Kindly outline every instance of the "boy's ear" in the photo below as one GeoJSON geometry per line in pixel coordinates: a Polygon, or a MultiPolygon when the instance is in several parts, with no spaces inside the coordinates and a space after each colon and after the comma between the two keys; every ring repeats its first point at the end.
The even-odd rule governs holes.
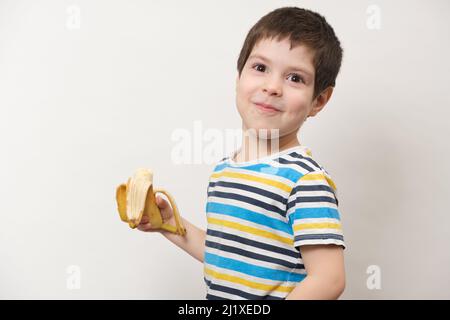
{"type": "Polygon", "coordinates": [[[309,116],[314,116],[322,110],[325,106],[329,100],[333,92],[334,88],[334,87],[329,86],[331,87],[328,87],[324,90],[317,96],[313,102],[313,106],[309,114],[309,116]]]}

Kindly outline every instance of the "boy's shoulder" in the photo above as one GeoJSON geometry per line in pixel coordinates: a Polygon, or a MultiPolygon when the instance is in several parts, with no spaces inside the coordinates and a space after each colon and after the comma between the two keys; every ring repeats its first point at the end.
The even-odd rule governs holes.
{"type": "Polygon", "coordinates": [[[250,185],[255,187],[259,187],[267,185],[278,192],[290,194],[299,190],[323,190],[324,188],[333,192],[337,195],[337,187],[328,171],[313,157],[313,153],[309,147],[300,145],[253,161],[243,162],[233,162],[234,152],[229,155],[224,156],[221,160],[217,162],[211,175],[209,180],[216,182],[223,179],[229,182],[250,185]]]}
{"type": "Polygon", "coordinates": [[[322,173],[329,176],[329,174],[322,164],[313,157],[312,149],[307,146],[299,145],[273,154],[253,161],[243,162],[236,162],[232,160],[237,151],[235,151],[222,157],[215,165],[215,170],[227,167],[231,167],[239,169],[247,169],[254,170],[258,168],[270,174],[270,170],[264,170],[270,167],[278,173],[282,170],[293,170],[298,172],[300,176],[310,173],[322,173]]]}

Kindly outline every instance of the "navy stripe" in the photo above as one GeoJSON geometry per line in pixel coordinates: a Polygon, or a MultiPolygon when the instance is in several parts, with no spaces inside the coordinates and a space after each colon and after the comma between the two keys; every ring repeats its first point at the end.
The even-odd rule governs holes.
{"type": "Polygon", "coordinates": [[[285,206],[288,200],[288,199],[280,195],[260,188],[252,186],[239,183],[222,181],[218,181],[209,183],[209,187],[222,186],[220,187],[234,188],[243,190],[264,196],[284,204],[285,206]]]}
{"type": "Polygon", "coordinates": [[[311,158],[310,157],[306,157],[296,152],[291,153],[289,155],[293,157],[306,160],[310,162],[315,166],[318,168],[316,169],[321,169],[322,167],[315,161],[311,158]]]}
{"type": "Polygon", "coordinates": [[[208,196],[212,196],[221,198],[225,198],[232,199],[251,204],[260,208],[273,212],[277,213],[285,218],[287,212],[273,205],[268,204],[264,202],[250,197],[237,194],[233,193],[229,193],[218,191],[212,191],[208,193],[208,196]]]}
{"type": "MultiPolygon", "coordinates": [[[[283,298],[268,295],[262,296],[257,295],[245,292],[244,291],[233,288],[228,287],[212,283],[211,282],[210,289],[236,295],[244,298],[250,300],[283,300],[283,298]]],[[[208,294],[211,296],[213,295],[208,294]]],[[[218,296],[213,296],[216,297],[218,296]]]]}
{"type": "Polygon", "coordinates": [[[231,299],[220,297],[213,295],[212,295],[208,293],[206,296],[206,299],[209,300],[231,300],[231,299]]]}
{"type": "Polygon", "coordinates": [[[317,240],[330,239],[334,239],[344,241],[344,239],[342,235],[336,234],[328,233],[326,234],[311,234],[299,235],[295,236],[294,240],[295,242],[299,241],[308,240],[317,240]]]}
{"type": "Polygon", "coordinates": [[[322,185],[320,184],[318,185],[298,185],[293,188],[292,193],[295,193],[301,191],[326,191],[330,192],[334,194],[334,190],[330,187],[326,185],[322,185]]]}
{"type": "Polygon", "coordinates": [[[307,196],[304,196],[296,198],[296,203],[318,202],[327,202],[331,203],[336,204],[336,200],[333,198],[325,196],[310,196],[312,197],[307,196]]]}
{"type": "Polygon", "coordinates": [[[299,161],[295,161],[289,160],[282,158],[273,159],[282,164],[294,164],[299,166],[311,172],[315,171],[315,169],[309,166],[303,162],[299,161]]]}
{"type": "Polygon", "coordinates": [[[295,264],[289,261],[263,255],[238,248],[223,244],[219,244],[219,243],[206,240],[205,243],[207,247],[214,248],[219,250],[237,254],[239,255],[257,260],[264,261],[280,265],[291,269],[296,268],[304,269],[304,264],[295,264]]]}
{"type": "Polygon", "coordinates": [[[317,185],[307,186],[301,185],[293,188],[291,193],[289,197],[293,197],[297,193],[301,191],[327,191],[331,193],[336,197],[333,198],[324,196],[320,197],[321,196],[312,197],[296,195],[296,198],[288,203],[286,206],[286,212],[296,204],[294,203],[307,202],[322,201],[338,204],[338,201],[333,190],[329,187],[324,185],[317,185]],[[315,198],[319,200],[311,200],[315,198]]]}
{"type": "Polygon", "coordinates": [[[234,241],[266,250],[275,252],[279,254],[286,255],[291,257],[298,258],[300,252],[276,246],[260,242],[239,236],[236,235],[210,229],[208,229],[207,232],[208,235],[229,240],[234,241]]]}

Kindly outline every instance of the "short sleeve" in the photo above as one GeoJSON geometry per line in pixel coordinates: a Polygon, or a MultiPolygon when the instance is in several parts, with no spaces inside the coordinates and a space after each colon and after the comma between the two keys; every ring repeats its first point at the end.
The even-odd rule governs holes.
{"type": "Polygon", "coordinates": [[[338,209],[337,190],[333,181],[326,171],[322,170],[308,173],[299,178],[291,192],[288,200],[286,216],[292,228],[294,237],[294,245],[298,250],[301,245],[331,244],[340,245],[345,249],[340,213],[338,209]]]}

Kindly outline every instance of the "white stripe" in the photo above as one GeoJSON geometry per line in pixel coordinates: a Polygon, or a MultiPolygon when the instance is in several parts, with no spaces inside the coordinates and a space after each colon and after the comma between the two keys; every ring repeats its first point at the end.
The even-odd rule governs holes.
{"type": "Polygon", "coordinates": [[[308,245],[315,245],[330,244],[343,245],[345,248],[345,244],[343,241],[336,239],[310,239],[308,240],[299,240],[295,242],[296,247],[297,246],[308,245]]]}
{"type": "Polygon", "coordinates": [[[291,211],[294,208],[298,209],[303,208],[332,208],[338,210],[338,206],[337,205],[333,203],[327,202],[317,201],[319,202],[297,202],[294,207],[292,207],[287,211],[291,211]]]}
{"type": "Polygon", "coordinates": [[[301,224],[316,223],[332,223],[341,224],[340,220],[338,220],[334,218],[306,218],[302,219],[296,219],[293,226],[301,224]]]}
{"type": "Polygon", "coordinates": [[[227,299],[236,300],[246,300],[245,298],[232,294],[231,294],[224,292],[211,289],[208,289],[207,293],[208,293],[215,296],[227,299]]]}
{"type": "MultiPolygon", "coordinates": [[[[312,191],[304,190],[300,190],[293,194],[291,196],[292,200],[299,197],[311,197],[322,196],[329,197],[333,199],[334,199],[334,195],[332,192],[324,190],[310,190],[312,191]]],[[[314,184],[317,185],[319,184],[314,184]]]]}
{"type": "MultiPolygon", "coordinates": [[[[310,179],[306,179],[298,182],[296,186],[301,185],[310,186],[314,186],[321,185],[330,187],[331,190],[334,190],[333,189],[325,179],[314,179],[308,180],[310,179]]],[[[313,173],[310,174],[320,174],[315,172],[313,173]]],[[[299,191],[302,192],[307,192],[305,191],[299,191]]]]}

